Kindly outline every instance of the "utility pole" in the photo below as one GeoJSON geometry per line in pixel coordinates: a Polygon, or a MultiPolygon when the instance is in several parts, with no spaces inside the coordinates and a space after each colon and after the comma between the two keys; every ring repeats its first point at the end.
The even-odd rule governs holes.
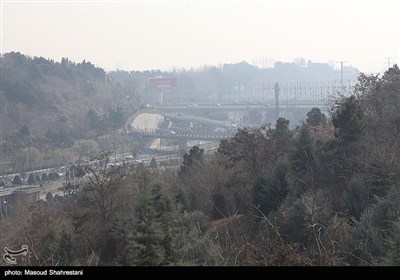
{"type": "Polygon", "coordinates": [[[116,163],[116,128],[114,128],[114,139],[113,143],[114,155],[114,163],[116,163]]]}
{"type": "Polygon", "coordinates": [[[340,70],[341,78],[340,80],[343,85],[343,77],[344,63],[348,63],[345,61],[340,61],[336,63],[340,63],[340,70]]]}
{"type": "Polygon", "coordinates": [[[75,187],[75,176],[74,172],[75,168],[75,165],[71,166],[73,167],[72,170],[72,174],[73,186],[73,190],[75,187]]]}
{"type": "Polygon", "coordinates": [[[31,149],[31,135],[29,135],[28,151],[28,163],[29,173],[31,170],[31,154],[30,156],[31,152],[30,153],[31,149]]]}
{"type": "Polygon", "coordinates": [[[341,61],[339,62],[341,66],[340,69],[341,78],[340,81],[340,89],[341,87],[340,93],[343,94],[344,88],[343,81],[344,63],[348,63],[345,61],[341,61]]]}
{"type": "Polygon", "coordinates": [[[341,84],[343,84],[343,61],[339,62],[341,63],[341,84]]]}
{"type": "Polygon", "coordinates": [[[121,132],[122,140],[122,155],[123,159],[122,157],[123,162],[123,166],[125,166],[125,163],[124,158],[125,160],[124,151],[124,130],[123,128],[121,132]]]}
{"type": "Polygon", "coordinates": [[[274,86],[275,99],[276,103],[276,120],[280,119],[279,118],[279,93],[280,89],[278,83],[276,82],[274,86]]]}
{"type": "Polygon", "coordinates": [[[391,66],[390,62],[391,58],[389,57],[384,58],[387,59],[387,70],[391,69],[390,68],[390,64],[391,66]]]}

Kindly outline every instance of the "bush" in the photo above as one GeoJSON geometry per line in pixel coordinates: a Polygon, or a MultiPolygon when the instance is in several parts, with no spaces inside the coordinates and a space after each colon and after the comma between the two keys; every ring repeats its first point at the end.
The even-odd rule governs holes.
{"type": "Polygon", "coordinates": [[[29,185],[31,185],[35,183],[35,178],[33,174],[30,174],[28,178],[28,181],[27,181],[29,185]]]}
{"type": "Polygon", "coordinates": [[[48,177],[49,181],[53,181],[57,178],[56,177],[55,173],[51,172],[53,173],[49,173],[48,177]]]}
{"type": "Polygon", "coordinates": [[[12,183],[16,185],[22,185],[23,182],[20,176],[18,175],[16,175],[13,180],[12,183]]]}
{"type": "Polygon", "coordinates": [[[36,175],[35,178],[35,180],[37,183],[41,183],[41,179],[39,175],[36,175]]]}
{"type": "Polygon", "coordinates": [[[53,196],[51,192],[49,191],[46,195],[46,197],[45,197],[47,201],[49,201],[53,200],[53,196]]]}
{"type": "Polygon", "coordinates": [[[43,173],[41,177],[41,181],[44,182],[48,181],[48,175],[45,173],[43,173]]]}

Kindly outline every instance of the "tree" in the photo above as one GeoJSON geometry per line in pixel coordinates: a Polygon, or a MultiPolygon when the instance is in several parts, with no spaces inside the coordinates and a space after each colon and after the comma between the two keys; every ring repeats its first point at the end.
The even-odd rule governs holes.
{"type": "Polygon", "coordinates": [[[76,197],[78,197],[78,210],[74,215],[74,223],[76,223],[76,230],[80,232],[80,238],[84,248],[90,248],[99,258],[101,262],[106,262],[113,258],[115,251],[114,240],[110,237],[115,220],[120,213],[129,209],[126,205],[128,200],[133,198],[129,195],[132,190],[127,188],[127,178],[129,174],[129,170],[122,166],[110,168],[110,152],[106,152],[96,157],[91,165],[83,166],[86,180],[79,183],[75,186],[74,192],[76,197]]]}
{"type": "Polygon", "coordinates": [[[367,169],[363,171],[362,176],[368,178],[376,191],[378,186],[381,188],[380,195],[386,192],[385,188],[393,184],[397,184],[400,178],[400,143],[398,140],[400,136],[400,76],[397,64],[387,71],[382,77],[361,74],[355,89],[355,93],[359,99],[364,113],[365,123],[365,135],[360,143],[364,146],[359,159],[367,169]]]}
{"type": "Polygon", "coordinates": [[[360,103],[355,96],[351,96],[344,99],[342,103],[339,104],[339,106],[333,116],[332,120],[335,130],[334,134],[336,139],[342,144],[348,145],[350,143],[358,141],[364,135],[366,123],[365,124],[364,114],[360,103]]]}
{"type": "Polygon", "coordinates": [[[292,164],[294,171],[302,174],[307,174],[313,166],[314,161],[316,156],[315,143],[310,131],[310,130],[307,126],[303,125],[300,129],[298,133],[298,137],[295,144],[295,150],[291,156],[292,164]]]}
{"type": "Polygon", "coordinates": [[[190,212],[186,211],[179,211],[170,194],[163,185],[157,184],[142,184],[140,192],[140,199],[138,205],[135,210],[136,216],[132,230],[133,234],[130,244],[130,265],[180,265],[185,264],[192,265],[196,264],[203,265],[217,264],[217,253],[215,245],[210,237],[210,224],[207,217],[199,211],[190,212]]]}
{"type": "Polygon", "coordinates": [[[145,185],[141,187],[140,196],[140,200],[139,205],[136,210],[137,214],[137,222],[135,228],[135,232],[131,244],[132,248],[131,253],[131,263],[135,265],[160,265],[162,262],[162,257],[163,253],[161,247],[162,237],[162,233],[159,228],[155,203],[159,194],[157,191],[160,186],[154,185],[145,185]]]}
{"type": "Polygon", "coordinates": [[[391,235],[388,239],[389,247],[387,251],[385,256],[382,259],[382,263],[379,265],[400,266],[400,221],[395,221],[394,224],[393,229],[391,235]]]}
{"type": "Polygon", "coordinates": [[[43,173],[41,177],[41,181],[44,182],[48,181],[49,179],[48,180],[48,175],[45,173],[43,173]]]}
{"type": "Polygon", "coordinates": [[[19,132],[20,136],[24,138],[26,138],[30,136],[30,131],[27,125],[23,125],[25,126],[22,126],[19,132]]]}
{"type": "MultiPolygon", "coordinates": [[[[97,157],[97,163],[90,165],[84,167],[84,173],[86,173],[88,181],[84,188],[82,188],[80,192],[81,202],[94,206],[93,214],[97,215],[101,222],[102,227],[106,227],[106,224],[109,220],[113,211],[117,206],[112,202],[122,193],[122,188],[120,185],[124,180],[124,175],[125,170],[121,168],[108,168],[107,166],[110,161],[109,153],[105,153],[97,157]]],[[[78,176],[83,167],[75,166],[75,176],[78,176]]]]}
{"type": "Polygon", "coordinates": [[[56,178],[56,176],[54,172],[50,172],[52,173],[49,173],[48,178],[49,181],[54,181],[56,178]]]}
{"type": "Polygon", "coordinates": [[[279,136],[281,136],[285,134],[289,131],[289,120],[286,119],[282,117],[281,117],[277,119],[275,127],[276,129],[276,134],[279,136]]]}
{"type": "Polygon", "coordinates": [[[46,195],[45,199],[48,201],[49,201],[53,200],[53,196],[51,192],[49,191],[46,195]]]}
{"type": "Polygon", "coordinates": [[[204,149],[200,149],[196,144],[195,146],[193,146],[189,152],[189,154],[185,153],[183,157],[183,162],[180,168],[180,173],[178,173],[182,176],[186,176],[184,175],[188,174],[189,170],[197,165],[203,161],[204,149]]]}
{"type": "Polygon", "coordinates": [[[33,174],[31,173],[29,176],[27,181],[29,185],[31,185],[35,183],[35,178],[33,174]]]}
{"type": "Polygon", "coordinates": [[[211,224],[208,217],[200,211],[189,212],[185,211],[183,212],[178,212],[173,216],[174,232],[172,243],[175,252],[173,264],[180,265],[219,265],[221,260],[220,257],[219,247],[214,243],[215,237],[210,230],[211,224]]]}
{"type": "Polygon", "coordinates": [[[18,175],[17,174],[14,178],[12,183],[16,185],[22,185],[23,182],[20,176],[18,175]]]}
{"type": "Polygon", "coordinates": [[[29,167],[29,149],[27,148],[23,148],[18,151],[16,155],[16,160],[17,170],[19,170],[21,172],[26,172],[26,171],[29,167]]]}
{"type": "Polygon", "coordinates": [[[156,169],[158,167],[156,159],[153,157],[150,162],[150,168],[156,169]]]}
{"type": "Polygon", "coordinates": [[[394,64],[393,66],[388,69],[385,73],[385,75],[400,75],[400,69],[397,64],[394,64]]]}
{"type": "Polygon", "coordinates": [[[39,175],[35,175],[35,182],[40,183],[41,183],[41,177],[39,175]]]}
{"type": "Polygon", "coordinates": [[[259,176],[255,182],[253,188],[253,203],[258,210],[255,214],[259,214],[259,211],[266,215],[272,211],[276,211],[282,202],[286,197],[288,193],[289,185],[287,178],[287,174],[289,169],[289,164],[287,160],[279,160],[276,164],[274,168],[271,173],[263,176],[259,176]]]}
{"type": "Polygon", "coordinates": [[[335,191],[331,194],[335,197],[335,200],[338,200],[347,186],[347,182],[353,175],[356,170],[361,170],[362,166],[364,165],[360,159],[360,156],[365,147],[365,138],[366,124],[362,107],[360,101],[353,95],[343,99],[339,102],[336,110],[333,114],[332,121],[334,128],[334,140],[330,142],[323,156],[326,168],[323,170],[324,176],[330,185],[336,185],[335,191]]]}
{"type": "Polygon", "coordinates": [[[287,153],[290,147],[292,135],[292,133],[289,128],[289,120],[286,119],[282,117],[281,117],[277,119],[274,132],[274,136],[273,136],[275,143],[275,152],[278,156],[282,156],[287,153]]]}
{"type": "Polygon", "coordinates": [[[228,160],[225,167],[238,167],[242,176],[245,181],[252,181],[266,169],[272,166],[277,153],[276,148],[278,141],[275,141],[274,136],[274,132],[268,125],[264,125],[259,128],[247,128],[239,129],[233,138],[221,140],[220,144],[218,148],[218,153],[228,158],[228,160]]]}
{"type": "Polygon", "coordinates": [[[327,123],[327,119],[325,115],[325,114],[322,113],[319,108],[315,107],[314,106],[307,114],[307,118],[306,120],[307,124],[314,126],[320,125],[324,125],[327,123]]]}
{"type": "Polygon", "coordinates": [[[90,108],[86,115],[87,119],[89,120],[90,128],[98,132],[102,131],[104,128],[102,127],[101,118],[97,112],[94,109],[90,108]]]}
{"type": "Polygon", "coordinates": [[[346,191],[343,196],[345,207],[348,211],[350,215],[358,219],[360,218],[362,214],[368,206],[370,199],[371,194],[369,187],[366,183],[365,178],[359,177],[361,176],[354,175],[350,180],[346,191]]]}
{"type": "MultiPolygon", "coordinates": [[[[306,246],[310,244],[310,242],[315,241],[315,233],[319,232],[321,240],[325,240],[324,232],[320,232],[322,228],[327,230],[328,225],[335,222],[331,220],[333,213],[330,207],[329,195],[326,191],[319,189],[310,189],[295,199],[291,196],[287,198],[279,209],[274,215],[276,223],[282,234],[288,242],[295,243],[300,243],[306,246]]],[[[317,241],[318,243],[324,241],[317,241]]]]}
{"type": "Polygon", "coordinates": [[[295,195],[299,195],[305,192],[309,188],[314,186],[318,184],[317,179],[318,179],[319,169],[320,168],[316,145],[317,145],[311,132],[307,125],[303,125],[298,132],[297,138],[295,142],[293,153],[290,155],[291,165],[294,175],[295,180],[294,184],[295,190],[295,195]]]}

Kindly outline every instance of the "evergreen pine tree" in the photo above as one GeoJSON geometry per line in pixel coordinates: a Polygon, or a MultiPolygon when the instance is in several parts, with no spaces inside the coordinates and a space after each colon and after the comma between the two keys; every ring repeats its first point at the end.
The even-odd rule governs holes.
{"type": "Polygon", "coordinates": [[[30,174],[27,181],[29,185],[31,185],[35,183],[35,178],[33,174],[30,174]]]}
{"type": "Polygon", "coordinates": [[[318,161],[317,154],[315,146],[316,144],[308,126],[303,125],[298,132],[298,136],[297,140],[295,144],[294,151],[290,158],[291,160],[291,167],[294,172],[295,184],[294,182],[295,191],[294,195],[296,196],[305,192],[312,185],[316,178],[318,171],[318,161]]]}
{"type": "Polygon", "coordinates": [[[327,119],[325,115],[325,114],[322,113],[319,108],[315,107],[314,106],[307,114],[307,118],[306,120],[307,124],[314,126],[320,125],[324,125],[327,123],[327,119]]]}
{"type": "Polygon", "coordinates": [[[155,207],[155,196],[152,190],[152,186],[146,185],[142,187],[140,194],[140,200],[139,205],[136,211],[137,215],[137,222],[134,230],[133,239],[130,245],[131,249],[130,254],[130,263],[134,265],[160,265],[162,262],[163,252],[160,245],[162,240],[162,234],[159,227],[157,219],[157,213],[155,207]]]}
{"type": "Polygon", "coordinates": [[[153,157],[150,162],[150,168],[156,169],[158,167],[156,159],[153,157]]]}
{"type": "MultiPolygon", "coordinates": [[[[253,204],[265,215],[272,211],[276,211],[288,193],[288,189],[289,185],[287,179],[287,174],[289,167],[289,163],[285,160],[279,160],[270,174],[258,177],[255,182],[253,188],[253,204]]],[[[259,214],[258,210],[256,214],[259,214]]]]}
{"type": "Polygon", "coordinates": [[[344,103],[339,107],[333,116],[332,121],[335,128],[335,136],[336,140],[340,142],[341,145],[349,145],[350,143],[358,141],[365,132],[365,123],[363,111],[361,106],[358,100],[353,96],[351,96],[345,99],[344,98],[344,103]]]}

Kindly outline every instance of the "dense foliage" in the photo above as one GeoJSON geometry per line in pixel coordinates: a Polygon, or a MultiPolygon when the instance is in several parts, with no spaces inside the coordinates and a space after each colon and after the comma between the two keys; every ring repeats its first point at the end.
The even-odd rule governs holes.
{"type": "Polygon", "coordinates": [[[138,107],[137,97],[126,94],[120,86],[112,82],[104,70],[84,60],[80,63],[75,63],[65,58],[58,62],[40,57],[28,57],[19,53],[11,52],[0,56],[1,83],[0,102],[0,110],[2,121],[2,154],[11,155],[28,146],[35,147],[41,151],[50,149],[71,147],[77,139],[95,139],[98,135],[103,135],[113,129],[123,126],[126,120],[138,107]]]}
{"type": "Polygon", "coordinates": [[[2,230],[0,245],[27,243],[33,254],[31,258],[25,258],[23,264],[40,265],[286,265],[399,265],[400,211],[400,70],[395,66],[381,77],[361,75],[353,95],[337,100],[327,124],[315,109],[308,117],[315,120],[290,131],[288,121],[282,118],[278,119],[275,126],[265,125],[258,128],[240,128],[234,137],[221,141],[218,151],[215,155],[207,156],[196,146],[184,155],[179,172],[149,168],[126,169],[122,168],[106,168],[109,158],[105,155],[85,171],[85,179],[72,195],[59,202],[49,198],[48,202],[41,201],[19,211],[12,217],[0,221],[2,230]]]}

